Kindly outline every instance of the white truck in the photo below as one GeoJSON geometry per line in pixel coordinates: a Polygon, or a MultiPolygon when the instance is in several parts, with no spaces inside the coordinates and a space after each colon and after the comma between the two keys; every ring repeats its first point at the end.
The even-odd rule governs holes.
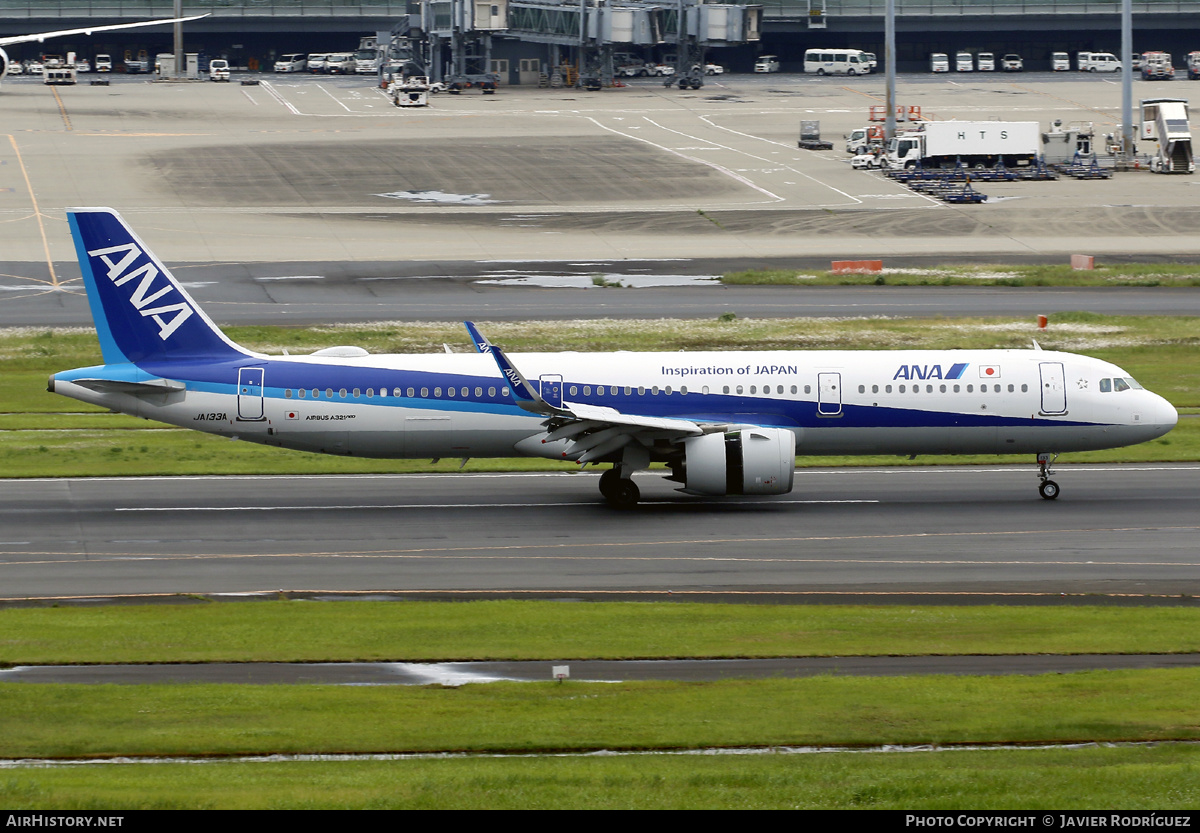
{"type": "Polygon", "coordinates": [[[1157,142],[1157,151],[1150,161],[1150,167],[1153,172],[1192,174],[1195,168],[1191,144],[1188,103],[1186,99],[1157,98],[1141,100],[1141,139],[1157,142]]]}
{"type": "Polygon", "coordinates": [[[1057,72],[1070,70],[1070,61],[1069,54],[1065,52],[1053,52],[1051,58],[1051,70],[1057,72]]]}
{"type": "Polygon", "coordinates": [[[952,168],[960,163],[973,168],[993,167],[1000,161],[1007,167],[1027,166],[1035,162],[1041,151],[1041,136],[1038,122],[959,121],[925,122],[917,130],[899,134],[892,139],[887,150],[887,167],[891,169],[934,168],[952,168]]]}

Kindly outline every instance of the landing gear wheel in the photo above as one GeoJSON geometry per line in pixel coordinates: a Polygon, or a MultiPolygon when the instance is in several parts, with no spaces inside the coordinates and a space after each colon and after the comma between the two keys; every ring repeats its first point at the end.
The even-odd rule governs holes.
{"type": "Polygon", "coordinates": [[[631,480],[618,478],[604,495],[610,506],[620,509],[628,509],[636,505],[640,499],[640,490],[631,480]]]}
{"type": "Polygon", "coordinates": [[[1039,492],[1042,498],[1046,500],[1054,500],[1060,495],[1060,487],[1054,480],[1044,480],[1039,487],[1039,492]]]}
{"type": "Polygon", "coordinates": [[[605,471],[601,476],[599,482],[599,488],[601,495],[607,499],[610,499],[614,489],[619,484],[620,478],[618,473],[615,468],[605,471]]]}

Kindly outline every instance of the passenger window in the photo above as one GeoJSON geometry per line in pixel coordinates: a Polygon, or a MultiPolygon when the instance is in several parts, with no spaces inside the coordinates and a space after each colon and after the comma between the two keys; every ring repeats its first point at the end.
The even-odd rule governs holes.
{"type": "Polygon", "coordinates": [[[933,392],[933,388],[932,384],[927,384],[926,388],[926,392],[928,393],[932,393],[933,392]]]}
{"type": "Polygon", "coordinates": [[[680,394],[683,395],[687,395],[688,391],[687,387],[685,386],[681,386],[680,390],[680,394]]]}
{"type": "Polygon", "coordinates": [[[858,391],[861,395],[861,393],[865,393],[865,385],[859,385],[858,387],[858,391]]]}
{"type": "Polygon", "coordinates": [[[286,389],[284,395],[286,399],[291,399],[293,395],[293,393],[291,389],[286,389]]]}
{"type": "Polygon", "coordinates": [[[436,387],[433,389],[433,393],[434,397],[440,397],[442,392],[441,388],[440,387],[436,387]]]}
{"type": "Polygon", "coordinates": [[[333,390],[331,388],[327,388],[325,392],[326,399],[327,398],[332,398],[333,394],[333,390]]]}
{"type": "Polygon", "coordinates": [[[572,397],[577,396],[577,387],[573,385],[569,387],[569,392],[572,397]]]}
{"type": "Polygon", "coordinates": [[[482,387],[476,387],[475,390],[475,397],[478,398],[482,398],[482,387]]]}
{"type": "Polygon", "coordinates": [[[638,395],[641,396],[645,394],[645,390],[644,386],[639,386],[637,389],[638,395]]]}
{"type": "Polygon", "coordinates": [[[496,388],[493,386],[489,386],[488,391],[488,398],[494,398],[496,394],[496,388]]]}
{"type": "Polygon", "coordinates": [[[466,399],[469,395],[469,388],[465,386],[461,388],[461,396],[466,399]]]}
{"type": "Polygon", "coordinates": [[[905,393],[906,391],[906,386],[902,384],[898,386],[898,392],[901,393],[905,393]]]}
{"type": "Polygon", "coordinates": [[[967,393],[972,393],[973,391],[973,384],[968,384],[967,387],[967,393]]]}
{"type": "Polygon", "coordinates": [[[947,392],[947,390],[946,385],[942,384],[941,386],[940,384],[940,392],[943,393],[947,392]]]}
{"type": "Polygon", "coordinates": [[[723,386],[722,390],[723,394],[729,394],[730,390],[729,386],[723,386]]]}
{"type": "Polygon", "coordinates": [[[347,395],[347,389],[344,389],[344,388],[339,390],[339,397],[344,399],[347,395]]]}
{"type": "Polygon", "coordinates": [[[750,394],[756,394],[757,390],[756,386],[752,385],[751,387],[750,385],[750,394]]]}
{"type": "Polygon", "coordinates": [[[1013,384],[1009,384],[1008,387],[1008,392],[1010,392],[1011,393],[1015,391],[1015,387],[1013,384]]]}
{"type": "MultiPolygon", "coordinates": [[[[366,392],[367,399],[368,398],[373,398],[373,393],[374,393],[372,388],[368,388],[366,392]]],[[[382,391],[383,395],[386,395],[386,391],[382,391]]]]}
{"type": "MultiPolygon", "coordinates": [[[[404,394],[401,388],[398,387],[393,390],[393,396],[400,397],[404,394]]],[[[407,395],[411,398],[414,394],[414,390],[411,386],[407,391],[407,395]]]]}
{"type": "Polygon", "coordinates": [[[1027,392],[1028,390],[1028,385],[1026,384],[1022,384],[1021,387],[1021,391],[1023,392],[1027,392]]]}
{"type": "Polygon", "coordinates": [[[805,385],[804,388],[804,393],[806,394],[810,394],[811,390],[811,386],[809,385],[805,385]]]}
{"type": "Polygon", "coordinates": [[[665,394],[669,396],[670,395],[672,394],[672,387],[670,386],[666,386],[665,389],[665,394]]]}
{"type": "Polygon", "coordinates": [[[997,384],[993,388],[995,393],[1000,393],[1001,391],[1001,385],[997,384]]]}
{"type": "Polygon", "coordinates": [[[591,390],[590,386],[584,386],[583,391],[584,396],[590,396],[591,394],[591,390]]]}
{"type": "MultiPolygon", "coordinates": [[[[353,397],[355,398],[359,398],[360,396],[360,389],[358,388],[354,388],[352,392],[353,397]]],[[[344,392],[343,395],[344,397],[344,392]]]]}
{"type": "Polygon", "coordinates": [[[422,398],[428,397],[429,390],[425,387],[421,387],[420,394],[422,398]]]}
{"type": "Polygon", "coordinates": [[[651,392],[653,396],[657,396],[659,393],[659,389],[657,385],[656,385],[652,387],[651,392]]]}
{"type": "Polygon", "coordinates": [[[790,393],[794,395],[797,394],[798,390],[797,386],[793,384],[790,388],[790,393]]]}
{"type": "Polygon", "coordinates": [[[503,386],[501,390],[501,395],[504,397],[508,397],[510,393],[509,389],[507,386],[503,386]]]}
{"type": "Polygon", "coordinates": [[[955,393],[959,393],[960,391],[960,385],[956,384],[953,387],[953,392],[955,393]]]}
{"type": "Polygon", "coordinates": [[[298,392],[299,398],[305,398],[307,393],[308,392],[304,389],[300,389],[298,392]]]}
{"type": "Polygon", "coordinates": [[[872,385],[872,393],[876,395],[879,391],[879,387],[876,383],[875,385],[872,385]]]}
{"type": "Polygon", "coordinates": [[[455,397],[456,393],[454,387],[447,387],[447,397],[451,398],[455,397]]]}
{"type": "Polygon", "coordinates": [[[313,389],[311,393],[313,398],[319,398],[320,394],[319,390],[315,389],[313,389]]]}
{"type": "Polygon", "coordinates": [[[741,394],[743,393],[743,387],[739,384],[736,388],[736,393],[740,395],[741,394]]]}
{"type": "Polygon", "coordinates": [[[892,387],[890,384],[885,386],[885,393],[891,393],[892,391],[892,387]]]}

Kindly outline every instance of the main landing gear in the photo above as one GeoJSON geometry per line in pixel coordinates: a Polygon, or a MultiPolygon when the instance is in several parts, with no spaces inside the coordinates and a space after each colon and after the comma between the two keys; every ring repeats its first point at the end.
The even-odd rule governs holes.
{"type": "Polygon", "coordinates": [[[628,474],[622,475],[621,466],[617,465],[601,475],[599,484],[600,492],[611,507],[618,508],[631,508],[637,504],[640,499],[640,491],[628,474]]]}
{"type": "Polygon", "coordinates": [[[1059,455],[1055,453],[1038,453],[1037,460],[1039,469],[1038,476],[1041,482],[1039,486],[1039,493],[1044,500],[1054,500],[1060,495],[1060,486],[1048,477],[1053,474],[1052,465],[1059,455]]]}

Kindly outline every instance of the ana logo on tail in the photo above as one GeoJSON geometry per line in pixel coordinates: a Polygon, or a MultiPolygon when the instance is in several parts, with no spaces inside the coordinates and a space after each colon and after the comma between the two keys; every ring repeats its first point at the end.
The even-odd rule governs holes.
{"type": "Polygon", "coordinates": [[[156,306],[149,306],[175,290],[169,282],[151,294],[151,290],[160,273],[151,261],[137,268],[132,268],[134,264],[144,254],[133,242],[112,247],[87,251],[88,257],[97,257],[107,266],[107,276],[115,286],[122,286],[140,277],[129,300],[142,317],[152,318],[159,326],[158,336],[165,342],[195,312],[185,301],[156,306]]]}

